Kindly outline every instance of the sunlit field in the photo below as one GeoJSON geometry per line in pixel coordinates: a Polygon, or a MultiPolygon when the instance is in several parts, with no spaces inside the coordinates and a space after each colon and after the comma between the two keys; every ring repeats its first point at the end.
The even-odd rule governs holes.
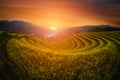
{"type": "MultiPolygon", "coordinates": [[[[107,32],[81,32],[66,36],[62,38],[59,38],[60,36],[44,38],[39,37],[41,36],[34,35],[14,34],[9,34],[5,32],[0,32],[0,56],[1,54],[0,58],[0,80],[119,80],[120,72],[120,31],[111,31],[107,32]]],[[[55,28],[51,29],[55,31],[55,28]]]]}

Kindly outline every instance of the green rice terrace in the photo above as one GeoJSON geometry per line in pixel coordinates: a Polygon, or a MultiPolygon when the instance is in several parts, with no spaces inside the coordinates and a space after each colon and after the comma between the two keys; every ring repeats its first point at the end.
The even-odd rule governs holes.
{"type": "Polygon", "coordinates": [[[18,34],[9,33],[5,32],[0,32],[0,80],[120,80],[120,31],[110,31],[106,32],[82,32],[76,33],[72,35],[69,35],[59,39],[58,37],[42,38],[36,35],[18,34]]]}

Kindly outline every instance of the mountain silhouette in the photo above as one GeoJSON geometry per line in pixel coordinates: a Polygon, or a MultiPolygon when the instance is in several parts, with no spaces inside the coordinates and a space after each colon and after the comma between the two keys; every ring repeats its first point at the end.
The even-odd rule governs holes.
{"type": "Polygon", "coordinates": [[[0,31],[4,31],[13,33],[26,34],[38,34],[42,36],[43,35],[49,34],[51,32],[47,29],[36,25],[26,22],[22,21],[19,21],[15,20],[17,21],[13,21],[3,20],[5,21],[0,21],[0,31]]]}
{"type": "Polygon", "coordinates": [[[80,32],[78,31],[83,32],[92,32],[105,31],[109,31],[120,30],[120,28],[111,26],[109,25],[99,25],[95,26],[87,26],[79,27],[81,26],[69,28],[70,30],[74,30],[76,33],[77,31],[80,32]]]}
{"type": "MultiPolygon", "coordinates": [[[[4,31],[9,32],[23,34],[34,34],[42,36],[45,36],[52,33],[52,31],[48,29],[35,25],[34,24],[23,21],[16,20],[12,21],[4,20],[5,21],[0,21],[0,31],[4,31]]],[[[58,30],[60,31],[56,30],[56,34],[57,32],[65,35],[66,33],[67,32],[70,34],[78,32],[89,32],[93,31],[91,32],[98,31],[107,31],[120,30],[119,28],[110,26],[111,25],[100,25],[96,26],[86,26],[80,27],[82,26],[68,28],[64,29],[62,29],[58,30]],[[64,31],[65,33],[61,33],[64,31]]]]}

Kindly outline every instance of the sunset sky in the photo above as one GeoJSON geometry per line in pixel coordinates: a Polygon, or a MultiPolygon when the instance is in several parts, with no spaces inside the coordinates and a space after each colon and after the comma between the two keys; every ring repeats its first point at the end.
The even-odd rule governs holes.
{"type": "Polygon", "coordinates": [[[63,28],[76,26],[93,25],[110,24],[108,25],[120,26],[120,1],[118,0],[0,0],[0,20],[21,20],[29,22],[40,26],[49,28],[54,27],[59,28],[63,28]]]}

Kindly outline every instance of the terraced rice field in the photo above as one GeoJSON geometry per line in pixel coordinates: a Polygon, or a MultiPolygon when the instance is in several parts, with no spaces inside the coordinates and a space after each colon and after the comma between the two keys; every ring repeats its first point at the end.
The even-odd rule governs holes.
{"type": "MultiPolygon", "coordinates": [[[[6,44],[6,53],[7,55],[5,64],[6,63],[10,67],[14,75],[13,75],[11,80],[16,80],[14,79],[21,80],[119,80],[120,72],[120,31],[112,31],[110,32],[82,32],[71,35],[64,37],[63,38],[58,40],[57,37],[51,38],[53,37],[47,38],[41,38],[37,36],[23,35],[15,36],[15,35],[10,38],[6,44]]],[[[2,73],[4,79],[7,74],[8,73],[6,73],[2,73]]]]}

